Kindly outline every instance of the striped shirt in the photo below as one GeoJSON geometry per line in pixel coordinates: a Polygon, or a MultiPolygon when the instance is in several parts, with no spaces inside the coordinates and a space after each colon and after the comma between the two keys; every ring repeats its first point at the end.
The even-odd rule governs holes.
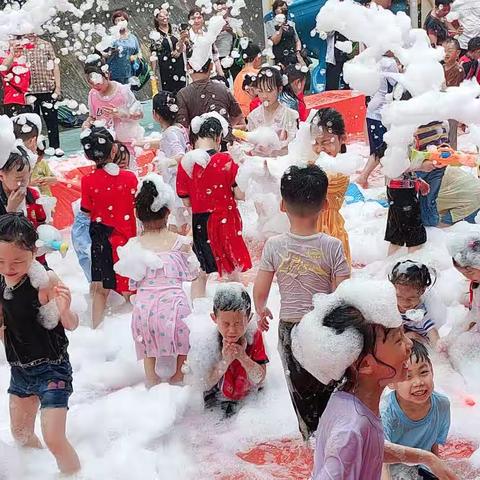
{"type": "Polygon", "coordinates": [[[406,314],[401,314],[403,321],[403,325],[406,331],[414,332],[424,337],[426,337],[429,331],[436,327],[435,323],[429,314],[424,303],[420,303],[414,310],[419,310],[424,312],[423,318],[419,321],[420,320],[412,320],[408,318],[406,314]]]}
{"type": "Polygon", "coordinates": [[[435,121],[429,123],[425,125],[420,126],[417,130],[415,134],[415,149],[422,151],[426,150],[428,146],[438,146],[445,143],[449,143],[448,132],[443,122],[435,121]]]}

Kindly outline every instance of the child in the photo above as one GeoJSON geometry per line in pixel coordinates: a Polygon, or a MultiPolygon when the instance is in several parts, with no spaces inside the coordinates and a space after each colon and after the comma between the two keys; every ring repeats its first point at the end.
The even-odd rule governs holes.
{"type": "Polygon", "coordinates": [[[182,367],[189,349],[189,330],[184,320],[191,312],[187,297],[181,283],[194,280],[198,272],[198,262],[190,260],[193,253],[187,239],[167,229],[168,218],[174,199],[174,193],[171,187],[164,182],[161,177],[155,174],[148,174],[143,180],[135,202],[137,218],[142,222],[143,232],[141,236],[131,239],[126,246],[119,249],[119,261],[115,266],[115,270],[130,278],[130,288],[137,291],[132,317],[132,331],[138,359],[143,359],[147,385],[150,387],[164,381],[172,383],[181,383],[183,379],[182,367]],[[139,274],[132,275],[132,263],[139,274]]]}
{"type": "Polygon", "coordinates": [[[284,85],[282,75],[279,69],[274,67],[263,67],[259,72],[257,76],[256,85],[259,99],[263,102],[261,105],[250,113],[247,118],[248,130],[252,131],[260,127],[268,126],[272,128],[277,134],[280,141],[281,149],[277,151],[268,151],[258,147],[252,151],[252,154],[269,157],[274,157],[280,155],[285,155],[288,151],[288,145],[294,138],[298,128],[298,113],[279,102],[279,96],[281,93],[284,85]]]}
{"type": "Polygon", "coordinates": [[[464,277],[470,281],[469,289],[468,302],[469,315],[467,321],[466,330],[476,332],[480,332],[480,296],[479,292],[480,278],[480,233],[472,233],[465,235],[457,235],[449,241],[448,248],[452,258],[453,265],[464,277]]]}
{"type": "Polygon", "coordinates": [[[480,59],[480,37],[475,37],[470,39],[468,43],[467,52],[460,59],[460,63],[464,70],[466,79],[477,78],[477,81],[480,81],[479,59],[480,59]]]}
{"type": "Polygon", "coordinates": [[[413,337],[418,336],[421,338],[427,337],[431,344],[435,347],[439,339],[439,335],[435,321],[432,317],[425,304],[423,297],[427,290],[433,283],[429,269],[426,265],[408,260],[407,261],[399,262],[394,266],[389,276],[390,282],[394,285],[396,292],[398,309],[402,316],[404,328],[406,332],[411,332],[413,337]]]}
{"type": "Polygon", "coordinates": [[[246,75],[243,81],[242,90],[248,95],[249,99],[249,110],[246,116],[261,105],[262,105],[262,102],[258,96],[257,79],[257,75],[246,75]]]}
{"type": "Polygon", "coordinates": [[[102,127],[95,127],[83,134],[81,141],[87,158],[95,162],[97,167],[96,171],[82,178],[81,187],[81,210],[90,216],[90,236],[92,240],[91,254],[92,266],[93,297],[92,304],[92,326],[97,329],[103,318],[109,290],[115,290],[119,293],[128,296],[129,292],[127,278],[115,275],[113,268],[114,263],[118,260],[117,248],[126,244],[128,240],[136,235],[136,223],[134,211],[134,202],[137,185],[137,179],[132,172],[121,169],[111,161],[116,157],[118,146],[114,144],[114,140],[109,131],[102,127]]]}
{"type": "Polygon", "coordinates": [[[65,426],[68,407],[68,400],[72,392],[72,372],[67,349],[69,343],[64,330],[75,330],[78,325],[78,316],[71,311],[71,292],[52,272],[48,273],[35,261],[37,234],[32,224],[22,215],[8,213],[0,216],[0,303],[2,310],[0,337],[5,344],[6,357],[11,367],[11,377],[9,389],[10,399],[11,431],[16,441],[24,447],[43,448],[34,431],[35,419],[39,405],[41,409],[41,422],[43,438],[47,446],[55,457],[60,471],[65,474],[71,474],[81,469],[77,454],[66,438],[65,426]]]}
{"type": "Polygon", "coordinates": [[[39,135],[37,142],[37,160],[31,176],[31,180],[30,184],[39,188],[41,194],[47,196],[51,197],[52,194],[50,186],[57,183],[57,178],[51,170],[45,158],[45,149],[46,151],[45,136],[39,135]]]}
{"type": "Polygon", "coordinates": [[[338,389],[332,395],[318,425],[312,480],[342,479],[361,480],[381,480],[382,463],[426,464],[439,478],[451,480],[457,479],[433,453],[385,442],[379,407],[381,395],[388,384],[406,380],[412,342],[403,332],[402,321],[397,309],[393,287],[383,281],[348,280],[341,284],[333,294],[316,297],[314,310],[303,318],[292,333],[292,349],[297,361],[313,375],[316,380],[338,389]]]}
{"type": "MultiPolygon", "coordinates": [[[[174,95],[165,91],[160,91],[153,99],[153,118],[162,127],[162,133],[161,140],[156,142],[149,142],[149,148],[158,148],[165,158],[160,161],[159,170],[167,184],[169,184],[175,191],[178,166],[181,160],[190,147],[189,143],[188,132],[182,125],[176,122],[178,108],[174,95]]],[[[170,219],[172,231],[184,234],[188,233],[188,229],[191,219],[188,210],[183,204],[182,200],[175,194],[175,203],[172,209],[170,219]]]]}
{"type": "Polygon", "coordinates": [[[370,152],[370,156],[364,168],[361,173],[357,178],[356,182],[364,188],[368,188],[368,181],[369,177],[373,171],[378,165],[384,153],[385,147],[383,138],[387,130],[382,121],[382,109],[387,103],[387,95],[393,94],[392,93],[397,81],[387,75],[392,74],[398,74],[399,72],[397,61],[394,57],[392,52],[387,52],[382,57],[380,63],[380,69],[382,77],[379,89],[373,96],[367,106],[366,125],[369,142],[370,152]]]}
{"type": "Polygon", "coordinates": [[[26,58],[24,54],[25,41],[18,37],[10,41],[9,50],[5,53],[0,53],[0,74],[2,78],[3,86],[3,101],[4,111],[7,116],[12,117],[22,113],[31,111],[31,107],[27,104],[26,95],[30,86],[31,73],[29,67],[26,63],[26,58]]]}
{"type": "MultiPolygon", "coordinates": [[[[327,200],[319,217],[317,231],[325,233],[341,240],[346,258],[349,264],[351,264],[351,258],[348,234],[344,226],[344,219],[340,212],[344,202],[345,196],[350,180],[348,176],[338,173],[333,174],[328,174],[328,185],[327,200]]],[[[323,152],[333,157],[346,152],[346,135],[345,124],[342,115],[332,108],[327,108],[318,110],[311,123],[312,153],[317,157],[323,152]]]]}
{"type": "Polygon", "coordinates": [[[221,352],[221,359],[210,371],[208,377],[209,390],[204,393],[204,399],[206,407],[220,406],[227,416],[234,414],[240,402],[246,398],[252,391],[256,391],[262,385],[266,375],[266,365],[269,361],[264,346],[262,332],[255,328],[251,328],[251,300],[247,291],[239,284],[228,284],[218,287],[213,300],[213,312],[210,316],[218,328],[218,341],[221,352]]]}
{"type": "MultiPolygon", "coordinates": [[[[427,348],[414,338],[408,368],[408,374],[406,379],[390,386],[393,390],[386,397],[383,403],[381,414],[385,437],[390,443],[426,450],[438,456],[438,446],[446,444],[450,423],[450,403],[448,397],[439,393],[434,390],[433,368],[427,348]]],[[[415,476],[410,478],[417,478],[416,473],[421,478],[433,478],[429,476],[425,476],[421,473],[430,473],[420,466],[410,466],[396,464],[390,466],[389,471],[393,478],[397,478],[397,475],[412,472],[415,476]]]]}
{"type": "Polygon", "coordinates": [[[233,280],[238,280],[238,272],[244,272],[250,269],[252,265],[249,253],[242,236],[242,220],[235,200],[244,200],[244,195],[236,185],[238,166],[228,153],[218,153],[223,137],[228,133],[228,126],[221,116],[213,112],[196,118],[192,122],[192,131],[196,135],[195,150],[184,156],[178,168],[177,183],[177,194],[192,211],[193,249],[201,265],[201,272],[198,279],[192,285],[192,299],[204,297],[208,275],[216,271],[221,276],[228,275],[233,280]]]}
{"type": "Polygon", "coordinates": [[[302,65],[298,64],[291,64],[286,67],[284,71],[288,79],[288,84],[284,87],[280,96],[280,101],[288,107],[297,112],[299,116],[299,120],[302,122],[306,121],[309,114],[309,110],[307,110],[304,98],[304,93],[309,73],[308,66],[302,65]]]}
{"type": "Polygon", "coordinates": [[[250,112],[250,107],[251,97],[244,87],[244,82],[247,76],[256,76],[261,64],[261,50],[259,46],[250,42],[249,42],[246,48],[242,51],[242,57],[244,64],[242,69],[235,78],[233,85],[233,90],[234,96],[238,103],[243,113],[244,117],[247,117],[250,112]]]}
{"type": "Polygon", "coordinates": [[[281,180],[281,210],[287,214],[290,224],[290,232],[285,234],[269,238],[265,244],[253,292],[256,312],[260,318],[259,322],[262,330],[269,330],[268,318],[274,318],[266,305],[274,276],[276,273],[281,299],[280,320],[278,329],[279,339],[279,350],[292,402],[297,415],[300,431],[306,440],[316,431],[319,418],[332,391],[303,369],[292,355],[291,346],[291,330],[312,308],[312,298],[317,293],[332,293],[342,281],[350,276],[350,268],[345,257],[340,240],[318,232],[317,225],[327,193],[328,181],[326,174],[317,166],[311,165],[304,168],[293,166],[286,171],[281,180]]]}
{"type": "MultiPolygon", "coordinates": [[[[107,66],[87,64],[85,68],[88,83],[91,88],[89,95],[88,102],[90,114],[83,126],[84,129],[92,126],[96,121],[100,120],[105,122],[105,127],[114,129],[116,140],[126,144],[132,155],[134,154],[133,143],[134,139],[143,137],[143,130],[138,123],[143,117],[143,112],[140,104],[136,99],[129,86],[110,80],[107,66]]],[[[134,167],[133,163],[130,167],[134,167]]]]}

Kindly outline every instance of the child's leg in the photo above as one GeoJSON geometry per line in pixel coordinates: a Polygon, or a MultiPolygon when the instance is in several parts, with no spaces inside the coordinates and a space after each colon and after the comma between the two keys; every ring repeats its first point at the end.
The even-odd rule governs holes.
{"type": "Polygon", "coordinates": [[[22,398],[15,395],[10,395],[9,405],[11,432],[14,439],[22,446],[32,448],[43,448],[40,441],[34,432],[35,421],[39,406],[39,397],[33,396],[22,398]]]}
{"type": "Polygon", "coordinates": [[[182,370],[183,365],[187,359],[187,355],[178,355],[177,358],[177,365],[175,374],[170,378],[170,383],[174,384],[177,383],[182,383],[184,378],[184,376],[182,370]]]}
{"type": "Polygon", "coordinates": [[[375,155],[370,155],[368,160],[364,168],[357,178],[355,182],[365,189],[368,188],[368,180],[371,174],[379,164],[379,158],[375,155]]]}
{"type": "Polygon", "coordinates": [[[388,256],[391,256],[395,254],[401,248],[402,248],[401,246],[393,244],[394,243],[389,243],[388,252],[388,256]]]}
{"type": "Polygon", "coordinates": [[[192,301],[198,298],[206,297],[206,288],[208,276],[204,271],[200,270],[199,274],[196,280],[193,281],[191,287],[191,299],[192,301]]]}
{"type": "Polygon", "coordinates": [[[421,245],[410,247],[408,247],[408,253],[413,253],[419,250],[423,247],[423,244],[421,245]]]}
{"type": "Polygon", "coordinates": [[[41,418],[42,434],[45,442],[48,448],[55,457],[60,471],[65,474],[71,474],[77,472],[81,468],[79,459],[77,453],[69,442],[66,437],[66,426],[67,408],[44,408],[41,412],[41,418]]]}
{"type": "Polygon", "coordinates": [[[101,282],[92,282],[92,328],[95,329],[100,325],[103,320],[105,312],[109,290],[104,289],[101,282]]]}
{"type": "Polygon", "coordinates": [[[144,368],[146,379],[146,383],[148,389],[162,382],[156,373],[155,369],[156,359],[153,357],[148,357],[144,359],[144,368]]]}

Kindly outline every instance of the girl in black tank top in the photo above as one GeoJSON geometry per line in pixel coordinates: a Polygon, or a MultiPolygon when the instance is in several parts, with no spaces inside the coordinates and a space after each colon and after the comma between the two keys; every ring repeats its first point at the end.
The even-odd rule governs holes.
{"type": "Polygon", "coordinates": [[[81,469],[77,454],[66,438],[64,429],[68,407],[68,399],[72,392],[72,372],[67,352],[68,342],[64,329],[73,330],[78,326],[78,316],[70,310],[71,298],[69,289],[60,283],[58,277],[35,260],[37,235],[35,228],[23,214],[8,213],[0,216],[0,339],[4,342],[7,359],[11,368],[10,385],[8,391],[10,395],[11,429],[16,441],[25,446],[39,448],[41,444],[34,431],[36,412],[39,404],[42,410],[42,431],[48,445],[59,446],[53,452],[62,473],[71,474],[81,469]]]}

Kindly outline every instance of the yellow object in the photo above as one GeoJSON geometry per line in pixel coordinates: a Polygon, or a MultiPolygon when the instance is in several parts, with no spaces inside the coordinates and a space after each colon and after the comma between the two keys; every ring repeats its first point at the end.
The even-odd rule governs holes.
{"type": "Polygon", "coordinates": [[[233,129],[232,132],[233,135],[237,138],[241,140],[247,141],[248,139],[248,132],[241,130],[237,129],[233,129]]]}
{"type": "Polygon", "coordinates": [[[151,78],[151,82],[152,96],[154,96],[159,93],[158,87],[158,83],[156,78],[151,78]]]}
{"type": "MultiPolygon", "coordinates": [[[[46,178],[53,177],[54,175],[49,166],[47,161],[44,159],[39,159],[35,165],[31,176],[32,180],[36,180],[46,178]]],[[[52,196],[51,190],[49,186],[39,186],[40,194],[48,196],[52,196]]]]}
{"type": "Polygon", "coordinates": [[[346,192],[350,181],[349,177],[341,174],[328,175],[329,184],[327,194],[327,201],[324,208],[321,213],[318,223],[318,230],[321,232],[341,240],[347,261],[351,266],[351,257],[348,234],[344,227],[345,222],[340,212],[340,210],[344,202],[346,192]]]}

